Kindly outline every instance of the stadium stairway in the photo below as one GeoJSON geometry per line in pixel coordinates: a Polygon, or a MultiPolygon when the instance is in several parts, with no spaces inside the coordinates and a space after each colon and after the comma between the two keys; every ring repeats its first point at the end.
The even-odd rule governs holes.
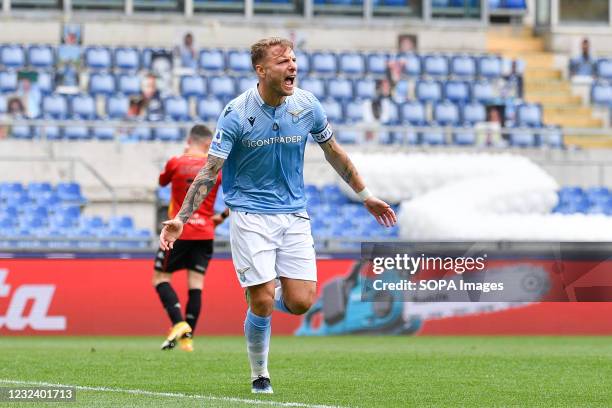
{"type": "MultiPolygon", "coordinates": [[[[524,97],[528,102],[541,103],[543,108],[545,122],[558,125],[567,128],[599,128],[604,125],[601,119],[594,117],[592,109],[588,106],[584,106],[581,97],[572,94],[570,82],[564,79],[560,70],[554,67],[555,54],[545,51],[544,40],[533,35],[529,27],[520,28],[506,27],[491,29],[487,36],[487,51],[499,54],[512,59],[519,59],[525,62],[524,79],[524,97]]],[[[582,135],[566,135],[566,143],[586,147],[612,147],[612,139],[582,135]]]]}

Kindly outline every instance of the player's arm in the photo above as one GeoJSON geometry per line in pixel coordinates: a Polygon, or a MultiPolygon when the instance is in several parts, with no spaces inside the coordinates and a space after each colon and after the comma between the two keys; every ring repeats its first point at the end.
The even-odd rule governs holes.
{"type": "Polygon", "coordinates": [[[363,178],[359,175],[357,170],[345,150],[341,147],[332,135],[327,141],[319,144],[323,150],[326,159],[340,176],[353,190],[361,199],[368,210],[376,219],[380,224],[389,227],[394,225],[397,221],[396,215],[391,207],[385,202],[373,196],[366,187],[363,178]]]}
{"type": "Polygon", "coordinates": [[[176,166],[175,165],[176,158],[171,158],[166,164],[164,169],[162,173],[160,173],[159,178],[159,185],[163,187],[167,186],[170,182],[171,182],[173,173],[176,166]]]}

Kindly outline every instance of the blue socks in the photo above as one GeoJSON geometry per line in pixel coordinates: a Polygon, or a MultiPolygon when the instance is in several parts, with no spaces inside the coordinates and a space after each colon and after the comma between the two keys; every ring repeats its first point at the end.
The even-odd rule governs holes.
{"type": "Polygon", "coordinates": [[[282,288],[283,287],[279,286],[275,288],[274,304],[275,310],[276,310],[287,313],[292,314],[292,313],[287,307],[284,302],[282,288]]]}
{"type": "Polygon", "coordinates": [[[247,341],[247,348],[251,369],[251,379],[254,380],[260,376],[269,378],[269,373],[267,368],[269,347],[271,331],[271,316],[263,317],[256,315],[249,308],[247,311],[244,327],[245,336],[247,341]]]}

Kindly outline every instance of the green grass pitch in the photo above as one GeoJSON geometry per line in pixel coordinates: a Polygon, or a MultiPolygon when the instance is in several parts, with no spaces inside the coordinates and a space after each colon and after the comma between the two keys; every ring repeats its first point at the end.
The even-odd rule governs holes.
{"type": "Polygon", "coordinates": [[[150,337],[0,337],[0,387],[10,386],[10,381],[39,382],[80,386],[75,403],[0,403],[0,406],[128,407],[218,407],[275,406],[305,407],[324,406],[359,407],[583,407],[612,406],[612,338],[604,337],[327,337],[322,338],[272,337],[270,367],[275,394],[269,396],[251,395],[248,366],[243,337],[196,337],[194,354],[177,350],[162,352],[157,349],[163,339],[150,337]]]}

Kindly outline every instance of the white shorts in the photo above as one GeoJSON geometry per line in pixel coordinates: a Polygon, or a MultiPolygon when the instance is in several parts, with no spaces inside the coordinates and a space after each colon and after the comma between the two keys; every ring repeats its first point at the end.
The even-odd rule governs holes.
{"type": "Polygon", "coordinates": [[[246,287],[260,284],[271,281],[278,277],[313,281],[317,279],[314,243],[311,233],[310,222],[307,213],[285,214],[257,214],[241,212],[232,212],[230,219],[230,239],[233,263],[241,286],[246,287]]]}

